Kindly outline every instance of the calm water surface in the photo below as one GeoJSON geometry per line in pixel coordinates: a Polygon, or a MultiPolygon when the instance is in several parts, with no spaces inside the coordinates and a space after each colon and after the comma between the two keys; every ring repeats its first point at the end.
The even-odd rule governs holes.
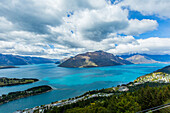
{"type": "Polygon", "coordinates": [[[47,93],[46,93],[17,100],[1,105],[0,106],[0,113],[11,113],[17,110],[21,110],[27,108],[31,108],[39,105],[48,104],[55,101],[59,100],[66,99],[80,95],[90,90],[99,89],[115,86],[119,84],[126,83],[127,83],[134,80],[138,77],[154,71],[167,65],[169,64],[140,64],[117,66],[102,67],[92,68],[67,68],[57,67],[57,65],[53,64],[37,64],[35,65],[28,65],[20,66],[20,68],[6,69],[1,69],[0,72],[0,77],[19,78],[37,78],[41,80],[37,82],[30,84],[14,86],[2,87],[0,87],[0,95],[10,93],[8,92],[20,91],[25,90],[32,87],[43,85],[49,85],[56,89],[47,93]]]}

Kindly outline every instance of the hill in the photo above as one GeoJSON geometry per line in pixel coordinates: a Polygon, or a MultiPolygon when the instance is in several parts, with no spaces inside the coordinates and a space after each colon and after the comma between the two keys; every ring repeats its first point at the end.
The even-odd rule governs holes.
{"type": "Polygon", "coordinates": [[[157,69],[159,70],[152,72],[154,73],[147,74],[143,76],[138,77],[134,82],[138,83],[153,82],[165,83],[169,83],[170,81],[170,65],[168,66],[167,66],[161,69],[157,69]]]}
{"type": "Polygon", "coordinates": [[[125,59],[135,64],[139,64],[152,63],[158,63],[158,61],[156,61],[146,56],[142,55],[136,55],[132,56],[128,58],[125,59]]]}
{"type": "Polygon", "coordinates": [[[1,66],[12,65],[21,65],[34,64],[49,63],[53,63],[56,62],[52,59],[43,58],[39,57],[34,57],[24,56],[12,55],[8,55],[0,54],[0,64],[1,66]]]}
{"type": "Polygon", "coordinates": [[[156,71],[157,72],[161,72],[165,73],[170,74],[170,65],[168,66],[167,66],[163,68],[156,71]]]}
{"type": "Polygon", "coordinates": [[[69,57],[61,59],[54,63],[56,64],[60,64],[64,62],[70,58],[71,57],[69,57]]]}
{"type": "Polygon", "coordinates": [[[94,52],[88,52],[83,54],[79,54],[74,57],[70,58],[59,65],[59,67],[80,67],[78,68],[85,67],[99,67],[108,66],[121,65],[132,64],[131,62],[124,60],[116,56],[115,56],[112,54],[102,51],[96,51],[94,52]]]}

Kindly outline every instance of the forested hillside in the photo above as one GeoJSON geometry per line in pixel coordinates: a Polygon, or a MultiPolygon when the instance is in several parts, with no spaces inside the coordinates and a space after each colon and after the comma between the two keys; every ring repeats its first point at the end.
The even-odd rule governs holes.
{"type": "Polygon", "coordinates": [[[144,84],[143,84],[136,86],[130,88],[130,91],[126,92],[118,92],[111,96],[107,97],[98,97],[89,99],[85,101],[80,101],[76,103],[71,104],[62,106],[63,107],[55,107],[52,109],[45,110],[46,113],[122,113],[133,113],[160,105],[164,104],[164,103],[170,99],[170,84],[150,83],[146,83],[144,84]]]}

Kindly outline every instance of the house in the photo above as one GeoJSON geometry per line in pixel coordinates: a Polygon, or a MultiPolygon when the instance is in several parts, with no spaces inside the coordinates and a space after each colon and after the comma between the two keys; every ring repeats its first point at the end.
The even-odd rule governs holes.
{"type": "Polygon", "coordinates": [[[125,86],[120,86],[122,87],[119,87],[118,91],[128,91],[129,89],[129,88],[125,86]]]}
{"type": "Polygon", "coordinates": [[[136,82],[138,83],[134,83],[134,85],[138,85],[143,83],[140,82],[136,82]]]}

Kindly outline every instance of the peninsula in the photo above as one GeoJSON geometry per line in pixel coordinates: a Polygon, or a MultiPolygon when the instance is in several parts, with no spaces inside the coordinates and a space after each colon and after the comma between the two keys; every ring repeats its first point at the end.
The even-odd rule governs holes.
{"type": "Polygon", "coordinates": [[[18,85],[31,83],[39,81],[38,79],[28,78],[24,78],[20,79],[16,78],[11,78],[1,77],[0,80],[0,87],[9,86],[11,86],[18,85]]]}
{"type": "Polygon", "coordinates": [[[34,87],[23,91],[11,92],[6,95],[4,95],[0,96],[0,104],[2,104],[6,103],[10,101],[17,100],[18,99],[27,97],[40,94],[53,90],[52,89],[51,87],[47,85],[43,85],[43,86],[34,87]]]}
{"type": "Polygon", "coordinates": [[[4,69],[11,68],[19,68],[15,66],[0,66],[0,69],[4,69]]]}
{"type": "Polygon", "coordinates": [[[147,82],[153,82],[166,83],[170,83],[170,65],[168,66],[167,66],[161,69],[159,69],[156,71],[152,73],[148,74],[145,75],[137,78],[134,82],[137,84],[139,84],[147,82]]]}

